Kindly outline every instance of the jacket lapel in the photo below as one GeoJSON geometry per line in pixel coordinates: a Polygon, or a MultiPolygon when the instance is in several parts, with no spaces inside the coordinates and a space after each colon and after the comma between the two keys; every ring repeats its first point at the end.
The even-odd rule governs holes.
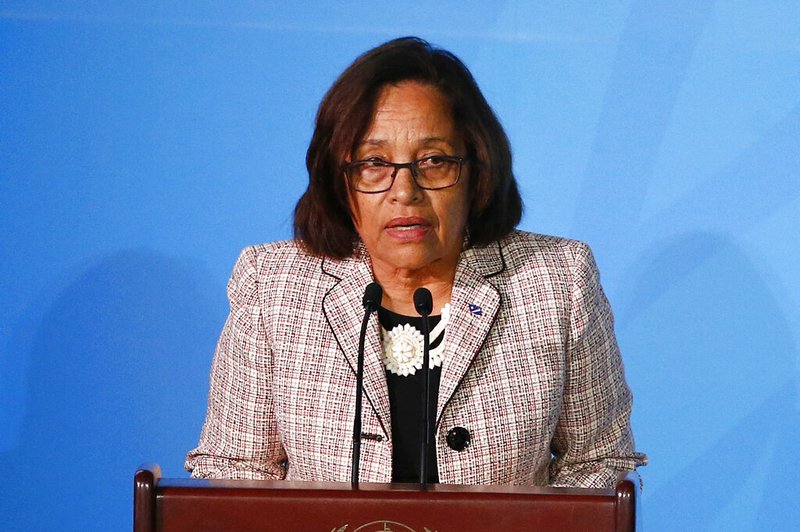
{"type": "Polygon", "coordinates": [[[451,299],[450,321],[447,326],[445,340],[445,352],[441,375],[437,413],[437,423],[441,418],[443,410],[455,392],[482,346],[491,329],[500,308],[501,300],[499,291],[486,279],[504,270],[504,265],[500,245],[496,243],[483,248],[472,248],[463,252],[456,271],[451,299]]]}
{"type": "MultiPolygon", "coordinates": [[[[359,335],[364,312],[362,300],[365,287],[374,280],[367,255],[363,248],[356,253],[355,258],[340,261],[327,259],[323,260],[323,271],[339,281],[328,291],[323,300],[323,313],[354,375],[357,375],[357,366],[359,335]]],[[[387,438],[391,438],[389,399],[381,353],[379,324],[376,312],[369,319],[365,343],[364,385],[365,405],[369,404],[376,413],[387,438]]]]}

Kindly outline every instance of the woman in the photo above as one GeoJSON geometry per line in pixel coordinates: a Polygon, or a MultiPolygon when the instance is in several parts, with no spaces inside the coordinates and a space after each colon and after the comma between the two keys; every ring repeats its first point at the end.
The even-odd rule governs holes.
{"type": "Polygon", "coordinates": [[[453,55],[414,37],[393,40],[362,55],[338,78],[321,103],[307,157],[310,182],[295,211],[295,240],[247,248],[238,260],[228,287],[232,309],[219,341],[212,369],[208,411],[199,446],[188,454],[186,466],[195,477],[346,481],[350,479],[356,360],[364,287],[374,280],[384,288],[380,311],[371,318],[366,344],[360,480],[373,482],[416,481],[419,459],[422,376],[420,324],[413,302],[413,291],[428,287],[433,297],[431,376],[435,400],[430,409],[436,421],[429,471],[430,481],[465,484],[517,484],[596,487],[612,485],[617,473],[644,464],[644,456],[634,451],[629,421],[631,401],[613,331],[613,319],[588,246],[574,241],[514,231],[521,215],[521,200],[511,170],[511,155],[506,135],[465,66],[453,55]]]}

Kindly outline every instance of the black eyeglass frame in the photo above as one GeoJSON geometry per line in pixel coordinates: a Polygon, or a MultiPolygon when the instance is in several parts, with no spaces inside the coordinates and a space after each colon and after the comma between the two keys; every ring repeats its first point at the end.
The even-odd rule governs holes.
{"type": "Polygon", "coordinates": [[[442,190],[455,186],[459,182],[464,163],[468,162],[468,158],[456,156],[434,155],[404,163],[396,163],[377,158],[372,158],[354,161],[346,164],[344,168],[345,174],[352,188],[357,192],[368,194],[375,194],[385,192],[391,189],[393,185],[399,170],[405,168],[409,170],[416,186],[424,190],[442,190]],[[393,167],[394,169],[391,175],[391,180],[386,188],[379,190],[373,190],[367,191],[356,188],[350,175],[351,170],[364,163],[380,163],[384,165],[393,167]],[[437,159],[458,164],[458,172],[454,182],[445,186],[437,187],[422,186],[418,181],[419,166],[421,162],[428,161],[432,159],[437,159]]]}

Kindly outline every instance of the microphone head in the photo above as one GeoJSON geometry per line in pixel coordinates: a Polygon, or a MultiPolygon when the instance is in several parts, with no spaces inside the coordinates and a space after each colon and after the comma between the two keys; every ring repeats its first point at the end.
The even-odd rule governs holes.
{"type": "Polygon", "coordinates": [[[421,287],[414,291],[413,299],[415,307],[418,313],[423,316],[431,315],[433,304],[431,292],[427,288],[421,287]]]}
{"type": "Polygon", "coordinates": [[[371,282],[365,289],[362,302],[364,307],[371,312],[378,309],[382,300],[382,288],[377,282],[371,282]]]}

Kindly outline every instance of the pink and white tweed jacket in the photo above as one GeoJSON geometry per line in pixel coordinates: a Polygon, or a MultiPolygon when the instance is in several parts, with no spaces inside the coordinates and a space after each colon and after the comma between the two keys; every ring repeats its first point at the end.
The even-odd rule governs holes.
{"type": "MultiPolygon", "coordinates": [[[[613,320],[589,247],[574,241],[516,231],[498,243],[463,251],[455,276],[438,401],[436,448],[440,482],[464,484],[518,484],[593,487],[611,485],[617,472],[645,464],[645,456],[634,451],[630,422],[631,399],[613,329],[613,320]],[[470,446],[460,452],[447,446],[446,432],[456,426],[467,428],[471,436],[470,446]]],[[[369,258],[363,249],[353,257],[342,261],[308,256],[293,241],[247,247],[240,256],[228,286],[231,311],[220,338],[212,367],[207,416],[198,447],[187,454],[186,467],[194,476],[210,478],[348,481],[350,477],[357,349],[364,287],[373,280],[369,258]]],[[[360,480],[389,483],[392,472],[392,429],[377,317],[372,315],[366,343],[363,426],[360,480]]]]}

